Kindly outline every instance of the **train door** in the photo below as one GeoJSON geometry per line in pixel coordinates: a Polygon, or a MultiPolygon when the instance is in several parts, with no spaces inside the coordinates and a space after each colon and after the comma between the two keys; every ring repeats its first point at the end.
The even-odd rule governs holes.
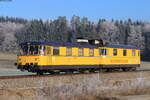
{"type": "Polygon", "coordinates": [[[47,62],[47,65],[51,65],[51,46],[45,46],[46,49],[45,50],[47,62]]]}
{"type": "Polygon", "coordinates": [[[99,49],[100,61],[99,59],[100,63],[101,64],[103,65],[106,64],[106,57],[108,54],[108,49],[104,47],[100,47],[99,49]]]}

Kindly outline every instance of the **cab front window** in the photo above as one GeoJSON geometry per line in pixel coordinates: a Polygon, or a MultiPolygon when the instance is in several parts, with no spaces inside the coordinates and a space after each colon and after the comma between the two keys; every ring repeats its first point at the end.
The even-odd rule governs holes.
{"type": "Polygon", "coordinates": [[[19,55],[28,55],[28,46],[26,45],[21,45],[19,55]]]}
{"type": "Polygon", "coordinates": [[[39,50],[38,51],[39,46],[35,45],[30,45],[32,46],[28,46],[30,47],[29,50],[29,55],[38,55],[40,53],[38,52],[39,50]]]}
{"type": "Polygon", "coordinates": [[[41,45],[22,45],[20,51],[20,55],[45,55],[45,46],[41,45]]]}

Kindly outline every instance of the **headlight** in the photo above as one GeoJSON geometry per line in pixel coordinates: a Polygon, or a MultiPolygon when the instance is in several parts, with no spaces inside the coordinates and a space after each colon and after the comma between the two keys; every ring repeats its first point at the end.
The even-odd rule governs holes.
{"type": "Polygon", "coordinates": [[[15,66],[19,65],[17,64],[19,63],[14,63],[15,66]]]}
{"type": "Polygon", "coordinates": [[[21,61],[21,58],[18,58],[18,61],[21,61]]]}

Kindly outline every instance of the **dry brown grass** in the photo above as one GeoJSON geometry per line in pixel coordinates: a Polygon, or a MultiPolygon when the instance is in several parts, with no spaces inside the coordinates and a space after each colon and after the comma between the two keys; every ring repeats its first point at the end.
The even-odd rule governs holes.
{"type": "Polygon", "coordinates": [[[150,68],[150,62],[141,61],[141,67],[150,68]]]}
{"type": "Polygon", "coordinates": [[[121,97],[114,96],[110,96],[98,95],[85,95],[72,97],[68,98],[64,97],[57,97],[53,98],[47,95],[45,95],[39,91],[32,89],[34,90],[4,90],[2,91],[1,89],[0,94],[0,100],[124,100],[119,98],[121,97]]]}
{"type": "Polygon", "coordinates": [[[0,60],[5,60],[3,59],[8,60],[16,60],[17,59],[17,55],[16,54],[4,53],[0,52],[0,60]]]}
{"type": "Polygon", "coordinates": [[[87,96],[81,96],[73,98],[67,99],[70,100],[121,100],[120,97],[114,96],[115,97],[111,96],[113,97],[109,96],[104,96],[100,95],[90,96],[85,95],[87,96]]]}
{"type": "Polygon", "coordinates": [[[5,53],[0,53],[0,68],[10,68],[14,69],[15,68],[14,63],[16,62],[17,56],[18,55],[5,53]]]}
{"type": "Polygon", "coordinates": [[[148,73],[146,74],[142,73],[136,74],[138,73],[130,73],[129,76],[133,76],[132,79],[127,80],[126,81],[124,77],[121,81],[119,77],[123,78],[122,77],[122,74],[124,74],[127,78],[129,77],[125,74],[127,73],[125,73],[120,74],[100,74],[100,76],[94,75],[67,76],[63,76],[39,78],[20,79],[13,80],[9,79],[10,80],[4,80],[0,81],[1,89],[5,89],[6,90],[5,94],[4,92],[2,93],[0,92],[3,96],[0,95],[0,97],[6,98],[7,97],[14,97],[18,98],[13,100],[126,100],[124,99],[120,99],[121,96],[150,94],[150,77],[149,79],[150,74],[148,73]],[[112,80],[118,82],[119,80],[119,84],[117,84],[112,85],[112,80]],[[111,77],[109,76],[114,76],[114,78],[108,79],[111,77]],[[118,77],[117,80],[115,77],[118,77]]]}

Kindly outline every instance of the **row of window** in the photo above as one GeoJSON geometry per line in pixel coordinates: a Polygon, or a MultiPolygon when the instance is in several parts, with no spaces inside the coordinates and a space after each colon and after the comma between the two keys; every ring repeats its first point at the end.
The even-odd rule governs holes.
{"type": "MultiPolygon", "coordinates": [[[[99,55],[108,55],[108,49],[99,49],[99,55]]],[[[68,56],[72,56],[72,48],[66,48],[66,55],[68,56]]],[[[59,47],[54,47],[53,50],[53,55],[59,55],[59,47]]],[[[84,52],[83,48],[79,48],[78,51],[78,56],[84,56],[84,52]]],[[[89,56],[94,56],[94,49],[89,49],[89,56]]],[[[118,54],[118,50],[117,49],[113,49],[113,56],[117,56],[118,54]]],[[[127,56],[127,51],[125,48],[123,51],[123,56],[127,56]]],[[[132,56],[136,56],[136,50],[132,50],[132,56]]],[[[140,54],[140,52],[138,52],[138,57],[140,54]]]]}
{"type": "MultiPolygon", "coordinates": [[[[68,56],[72,56],[72,48],[66,48],[66,55],[68,56]]],[[[59,47],[54,47],[53,50],[53,55],[59,55],[59,47]]],[[[79,48],[78,51],[78,56],[84,56],[84,52],[83,48],[79,48]]],[[[94,49],[89,49],[89,56],[94,56],[94,49]]]]}
{"type": "MultiPolygon", "coordinates": [[[[108,55],[108,49],[100,49],[99,52],[100,55],[108,55]]],[[[118,53],[117,49],[113,49],[113,56],[117,56],[118,54],[118,53]]],[[[125,48],[123,51],[123,56],[127,56],[127,50],[125,48]]],[[[132,56],[136,56],[136,50],[132,50],[132,56]]],[[[138,56],[140,56],[140,52],[138,52],[138,56]]]]}

